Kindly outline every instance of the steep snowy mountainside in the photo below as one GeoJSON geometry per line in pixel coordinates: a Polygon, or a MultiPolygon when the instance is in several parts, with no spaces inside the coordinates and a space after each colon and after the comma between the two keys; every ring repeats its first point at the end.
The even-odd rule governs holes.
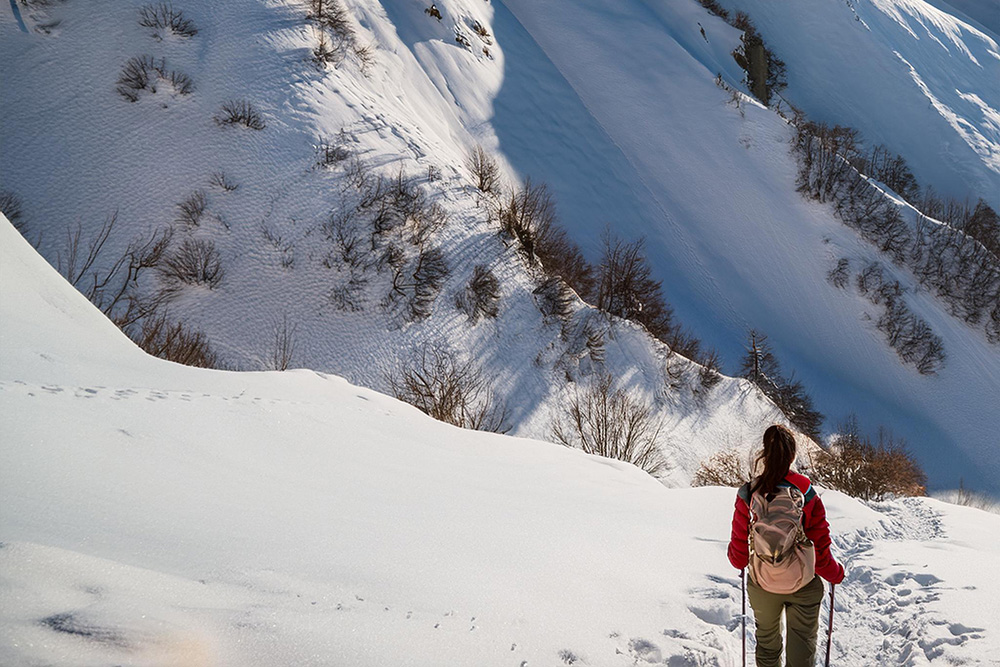
{"type": "Polygon", "coordinates": [[[979,27],[991,32],[995,39],[1000,33],[1000,5],[990,0],[928,0],[930,4],[940,9],[954,13],[959,17],[963,16],[970,21],[978,22],[979,27]]]}
{"type": "MultiPolygon", "coordinates": [[[[685,485],[701,459],[720,448],[755,443],[761,427],[777,418],[774,407],[727,378],[705,401],[690,390],[697,367],[675,358],[633,325],[609,322],[577,301],[568,326],[540,314],[537,277],[519,254],[503,243],[472,187],[463,162],[476,142],[496,152],[511,180],[529,176],[551,184],[563,222],[594,259],[606,225],[628,240],[644,236],[654,269],[681,321],[722,354],[727,372],[737,369],[748,327],[767,333],[781,359],[813,393],[832,426],[853,410],[868,430],[884,422],[909,441],[939,487],[966,485],[995,492],[1000,469],[989,415],[997,403],[998,355],[973,331],[951,319],[926,293],[907,294],[907,302],[944,338],[948,362],[939,377],[924,378],[902,364],[870,321],[878,315],[863,297],[832,288],[824,276],[844,256],[857,268],[879,256],[822,207],[805,201],[794,190],[795,164],[787,152],[790,130],[780,118],[743,98],[738,109],[714,79],[738,86],[742,75],[731,55],[741,34],[691,1],[663,3],[441,1],[441,22],[410,0],[346,2],[359,45],[375,45],[375,60],[366,67],[354,57],[321,70],[310,59],[318,37],[305,2],[284,0],[175,4],[198,27],[197,35],[156,37],[137,20],[143,1],[33,4],[24,34],[5,10],[0,13],[0,139],[0,185],[23,201],[25,234],[54,265],[67,257],[67,230],[93,234],[115,210],[119,216],[108,254],[119,252],[134,236],[172,228],[175,246],[214,247],[223,273],[218,285],[182,285],[169,300],[169,315],[205,333],[228,365],[243,369],[265,369],[277,322],[289,321],[299,339],[293,364],[338,374],[367,387],[388,390],[387,375],[412,360],[424,345],[445,343],[482,365],[508,403],[514,434],[542,438],[574,389],[605,370],[656,407],[666,421],[664,448],[673,467],[666,481],[685,485]],[[399,235],[383,242],[370,236],[360,180],[401,175],[447,213],[447,221],[421,248],[399,235]],[[408,316],[390,265],[413,273],[423,250],[440,251],[450,269],[425,320],[408,316]],[[143,54],[192,79],[194,89],[186,96],[165,83],[131,104],[114,90],[124,65],[143,54]],[[502,291],[497,321],[474,324],[454,306],[479,263],[495,273],[502,291]],[[266,128],[220,127],[216,120],[227,100],[249,101],[261,112],[266,128]],[[372,250],[360,268],[338,258],[335,220],[372,250]],[[596,330],[606,350],[591,355],[582,335],[596,330]],[[320,166],[323,145],[333,146],[334,163],[320,166]],[[203,209],[193,224],[179,205],[199,207],[203,209]],[[685,382],[670,379],[679,362],[685,382]]],[[[163,287],[152,276],[143,284],[151,293],[163,287]]],[[[911,291],[912,277],[889,270],[911,291]]]]}
{"type": "MultiPolygon", "coordinates": [[[[845,2],[836,0],[814,3],[724,0],[720,4],[730,10],[748,12],[778,57],[787,63],[788,89],[783,95],[813,119],[857,128],[871,145],[882,143],[906,159],[920,183],[957,200],[984,198],[995,209],[1000,208],[1000,41],[995,22],[984,31],[958,18],[944,2],[940,8],[921,0],[878,0],[871,2],[845,2]]],[[[998,12],[996,3],[969,4],[994,13],[998,12]]]]}
{"type": "MultiPolygon", "coordinates": [[[[740,580],[725,558],[733,489],[668,489],[632,466],[542,442],[455,429],[384,395],[311,371],[240,373],[194,369],[148,357],[134,347],[0,219],[0,587],[0,662],[7,664],[209,666],[304,665],[446,665],[651,664],[720,666],[738,664],[740,652],[740,580]]],[[[828,490],[822,494],[849,577],[838,589],[833,657],[837,664],[913,665],[990,664],[1000,648],[995,574],[1000,566],[1000,517],[924,498],[867,505],[828,490]]]]}
{"type": "MultiPolygon", "coordinates": [[[[108,242],[107,262],[135,236],[172,229],[174,250],[189,242],[216,248],[222,278],[214,285],[181,285],[166,304],[169,316],[205,333],[228,365],[245,370],[266,369],[276,323],[287,321],[297,337],[292,364],[340,374],[359,384],[388,391],[387,376],[410,363],[426,345],[446,345],[480,364],[506,403],[514,434],[543,438],[575,389],[605,371],[654,407],[665,422],[663,447],[670,465],[666,482],[685,486],[702,460],[722,447],[750,447],[780,414],[742,381],[726,378],[707,396],[693,394],[699,367],[673,355],[634,324],[611,321],[575,300],[567,323],[540,313],[537,277],[518,252],[502,243],[463,165],[476,142],[495,150],[490,103],[503,76],[504,51],[496,39],[473,33],[474,25],[491,26],[492,5],[470,0],[440,3],[446,19],[438,22],[413,3],[351,3],[359,43],[378,45],[367,73],[352,59],[321,72],[309,59],[316,40],[305,2],[176,4],[199,29],[193,37],[156,39],[136,21],[141,3],[54,4],[26,17],[37,26],[43,11],[62,21],[54,32],[21,34],[12,22],[3,22],[1,47],[14,65],[2,71],[2,187],[24,201],[24,231],[53,265],[66,264],[68,232],[82,227],[84,245],[113,211],[119,222],[108,242]],[[436,204],[448,215],[444,225],[419,249],[400,231],[387,242],[370,233],[371,214],[359,202],[384,178],[402,175],[409,190],[425,193],[425,214],[436,204]],[[395,289],[387,255],[390,245],[410,271],[424,249],[440,250],[450,270],[427,318],[413,318],[395,289]],[[131,104],[115,92],[116,76],[128,58],[145,53],[193,79],[193,92],[183,96],[162,85],[131,104]],[[499,317],[474,323],[455,306],[477,264],[489,268],[500,284],[499,317]],[[221,104],[232,99],[250,101],[262,114],[264,130],[217,125],[221,104]],[[357,247],[378,252],[350,262],[335,237],[341,230],[357,247]],[[202,210],[195,221],[178,205],[200,201],[202,210]],[[483,46],[478,51],[456,43],[456,30],[483,46]],[[119,27],[107,40],[94,40],[101,24],[119,27]],[[321,166],[323,144],[332,146],[333,164],[321,166]],[[591,333],[599,338],[601,359],[585,343],[591,333]]],[[[143,278],[143,287],[154,295],[164,282],[155,275],[143,278]]]]}
{"type": "MultiPolygon", "coordinates": [[[[943,338],[948,360],[938,377],[922,376],[902,364],[873,324],[880,314],[861,295],[833,287],[826,275],[844,257],[856,271],[870,263],[888,261],[836,218],[831,208],[807,201],[796,191],[797,161],[788,151],[793,132],[782,117],[745,98],[737,107],[715,82],[717,74],[736,87],[743,79],[730,54],[739,42],[739,33],[695,2],[607,4],[508,0],[493,19],[498,41],[537,42],[536,77],[510,77],[498,94],[496,126],[501,149],[520,173],[545,173],[557,192],[566,220],[578,238],[596,240],[608,222],[632,237],[645,234],[656,271],[681,319],[721,352],[729,368],[737,368],[750,327],[766,333],[780,358],[809,387],[832,427],[853,411],[868,429],[884,423],[908,441],[930,472],[932,486],[955,486],[962,477],[968,484],[996,493],[1000,462],[992,416],[1000,402],[1000,353],[977,331],[956,320],[903,269],[888,266],[888,272],[905,287],[907,303],[943,338]],[[538,131],[511,121],[502,104],[506,99],[526,108],[548,109],[547,117],[561,120],[538,131]],[[608,166],[597,175],[576,165],[608,166]]],[[[508,69],[517,66],[508,51],[508,69]]]]}

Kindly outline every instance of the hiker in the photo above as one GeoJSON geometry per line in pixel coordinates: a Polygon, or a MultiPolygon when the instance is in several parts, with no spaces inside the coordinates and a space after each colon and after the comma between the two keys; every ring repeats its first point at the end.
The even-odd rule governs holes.
{"type": "Polygon", "coordinates": [[[815,662],[819,615],[825,588],[820,577],[835,585],[844,579],[844,569],[832,556],[830,550],[831,540],[824,506],[807,477],[789,470],[796,453],[794,434],[782,425],[772,425],[763,433],[763,450],[757,457],[755,469],[762,472],[738,490],[727,557],[735,568],[749,570],[749,598],[756,622],[756,666],[761,667],[779,667],[782,653],[781,618],[784,611],[786,628],[786,667],[812,667],[815,662]]]}

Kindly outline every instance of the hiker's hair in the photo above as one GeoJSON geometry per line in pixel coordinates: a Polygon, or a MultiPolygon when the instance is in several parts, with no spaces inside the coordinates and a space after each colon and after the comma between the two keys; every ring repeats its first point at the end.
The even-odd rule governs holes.
{"type": "Polygon", "coordinates": [[[763,449],[756,457],[754,469],[761,470],[760,475],[751,486],[750,493],[760,490],[767,494],[775,491],[778,483],[784,478],[795,458],[796,448],[794,436],[789,429],[781,425],[776,424],[767,428],[763,435],[763,449]]]}

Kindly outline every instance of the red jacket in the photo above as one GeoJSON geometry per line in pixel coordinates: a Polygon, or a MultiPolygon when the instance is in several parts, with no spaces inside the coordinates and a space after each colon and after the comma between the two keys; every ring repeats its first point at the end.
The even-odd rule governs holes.
{"type": "MultiPolygon", "coordinates": [[[[830,550],[831,540],[824,505],[812,486],[808,478],[798,473],[790,472],[783,479],[797,488],[805,495],[805,504],[803,508],[803,525],[805,534],[813,543],[816,555],[816,574],[834,584],[840,583],[844,577],[844,569],[833,557],[830,550]]],[[[748,534],[749,528],[749,482],[739,489],[735,505],[728,555],[729,560],[735,568],[740,569],[747,567],[749,558],[748,534]]]]}

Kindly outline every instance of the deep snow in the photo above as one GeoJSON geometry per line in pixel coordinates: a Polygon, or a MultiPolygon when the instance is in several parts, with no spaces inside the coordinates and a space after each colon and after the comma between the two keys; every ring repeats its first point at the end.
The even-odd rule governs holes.
{"type": "MultiPolygon", "coordinates": [[[[489,665],[739,665],[739,578],[725,558],[733,489],[669,489],[633,467],[547,443],[461,430],[432,420],[409,406],[335,377],[307,371],[240,373],[193,369],[148,357],[123,336],[0,219],[0,588],[0,663],[23,665],[489,665]]],[[[865,505],[832,491],[824,491],[838,555],[850,574],[838,589],[834,665],[994,664],[1000,645],[995,574],[1000,566],[1000,516],[922,498],[865,505]]]]}

